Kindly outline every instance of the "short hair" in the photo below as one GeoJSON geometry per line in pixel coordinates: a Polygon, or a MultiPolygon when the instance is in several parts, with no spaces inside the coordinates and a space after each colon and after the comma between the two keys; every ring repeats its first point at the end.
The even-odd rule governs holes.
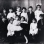
{"type": "Polygon", "coordinates": [[[41,8],[41,5],[38,5],[36,6],[36,10],[38,6],[41,8]]]}
{"type": "Polygon", "coordinates": [[[28,7],[33,9],[33,7],[31,6],[28,7]]]}
{"type": "Polygon", "coordinates": [[[22,9],[23,11],[23,9],[27,10],[24,6],[22,9]]]}

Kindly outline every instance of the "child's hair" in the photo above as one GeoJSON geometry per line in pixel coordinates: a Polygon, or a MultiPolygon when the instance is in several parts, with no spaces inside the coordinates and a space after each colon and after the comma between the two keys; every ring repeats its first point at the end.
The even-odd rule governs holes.
{"type": "Polygon", "coordinates": [[[13,8],[12,7],[8,8],[13,10],[13,8]]]}
{"type": "Polygon", "coordinates": [[[36,18],[35,17],[32,21],[32,23],[34,19],[35,23],[37,22],[36,18]]]}
{"type": "Polygon", "coordinates": [[[10,6],[9,11],[11,9],[13,13],[13,8],[11,7],[10,6]]]}

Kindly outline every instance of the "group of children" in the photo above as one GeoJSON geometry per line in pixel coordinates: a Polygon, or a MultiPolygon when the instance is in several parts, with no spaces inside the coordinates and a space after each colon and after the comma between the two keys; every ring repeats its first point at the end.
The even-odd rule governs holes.
{"type": "MultiPolygon", "coordinates": [[[[15,35],[15,31],[19,32],[19,31],[22,31],[23,34],[25,39],[26,39],[26,43],[28,43],[28,39],[27,36],[25,35],[25,33],[30,35],[30,34],[33,36],[35,35],[38,34],[38,27],[37,27],[38,25],[37,25],[40,19],[42,19],[42,17],[40,16],[41,13],[43,15],[44,13],[42,12],[41,7],[40,5],[37,5],[36,10],[35,12],[33,12],[33,7],[32,6],[29,7],[29,9],[28,9],[28,15],[26,11],[26,8],[25,7],[22,8],[22,11],[20,6],[17,7],[16,12],[13,12],[13,10],[11,8],[9,9],[9,13],[8,12],[7,19],[8,19],[8,25],[7,25],[7,30],[9,31],[7,32],[7,37],[15,35]],[[27,31],[28,33],[26,33],[25,31],[27,31]],[[32,18],[32,17],[34,17],[32,18]],[[22,30],[23,30],[23,31],[22,30]]],[[[3,17],[2,20],[4,22],[5,20],[3,17]]]]}

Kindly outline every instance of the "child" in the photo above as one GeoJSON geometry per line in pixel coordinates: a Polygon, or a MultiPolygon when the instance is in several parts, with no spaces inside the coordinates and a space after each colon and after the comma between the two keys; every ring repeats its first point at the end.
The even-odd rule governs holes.
{"type": "Polygon", "coordinates": [[[10,34],[11,36],[15,33],[11,30],[11,28],[13,24],[13,20],[15,19],[11,18],[9,23],[7,27],[8,33],[7,34],[7,38],[10,34]]]}
{"type": "Polygon", "coordinates": [[[15,31],[21,31],[22,29],[20,26],[20,20],[19,22],[18,17],[17,15],[15,20],[11,20],[7,27],[8,31],[7,36],[10,36],[8,35],[13,36],[15,31]],[[10,35],[9,33],[10,31],[10,35]]]}
{"type": "Polygon", "coordinates": [[[31,25],[30,23],[30,27],[29,34],[31,34],[33,36],[37,34],[38,32],[37,24],[36,19],[33,19],[31,25]]]}

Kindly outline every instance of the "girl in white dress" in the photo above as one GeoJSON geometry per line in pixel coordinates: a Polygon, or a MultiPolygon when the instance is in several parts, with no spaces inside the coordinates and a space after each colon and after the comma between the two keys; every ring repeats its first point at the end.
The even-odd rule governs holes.
{"type": "Polygon", "coordinates": [[[7,36],[13,36],[15,33],[15,31],[21,31],[22,29],[20,25],[20,21],[18,21],[18,17],[17,15],[15,20],[11,19],[7,27],[8,31],[7,36]]]}
{"type": "Polygon", "coordinates": [[[31,34],[33,36],[37,34],[38,32],[37,24],[36,19],[33,19],[31,25],[30,23],[30,27],[29,34],[31,34]]]}

